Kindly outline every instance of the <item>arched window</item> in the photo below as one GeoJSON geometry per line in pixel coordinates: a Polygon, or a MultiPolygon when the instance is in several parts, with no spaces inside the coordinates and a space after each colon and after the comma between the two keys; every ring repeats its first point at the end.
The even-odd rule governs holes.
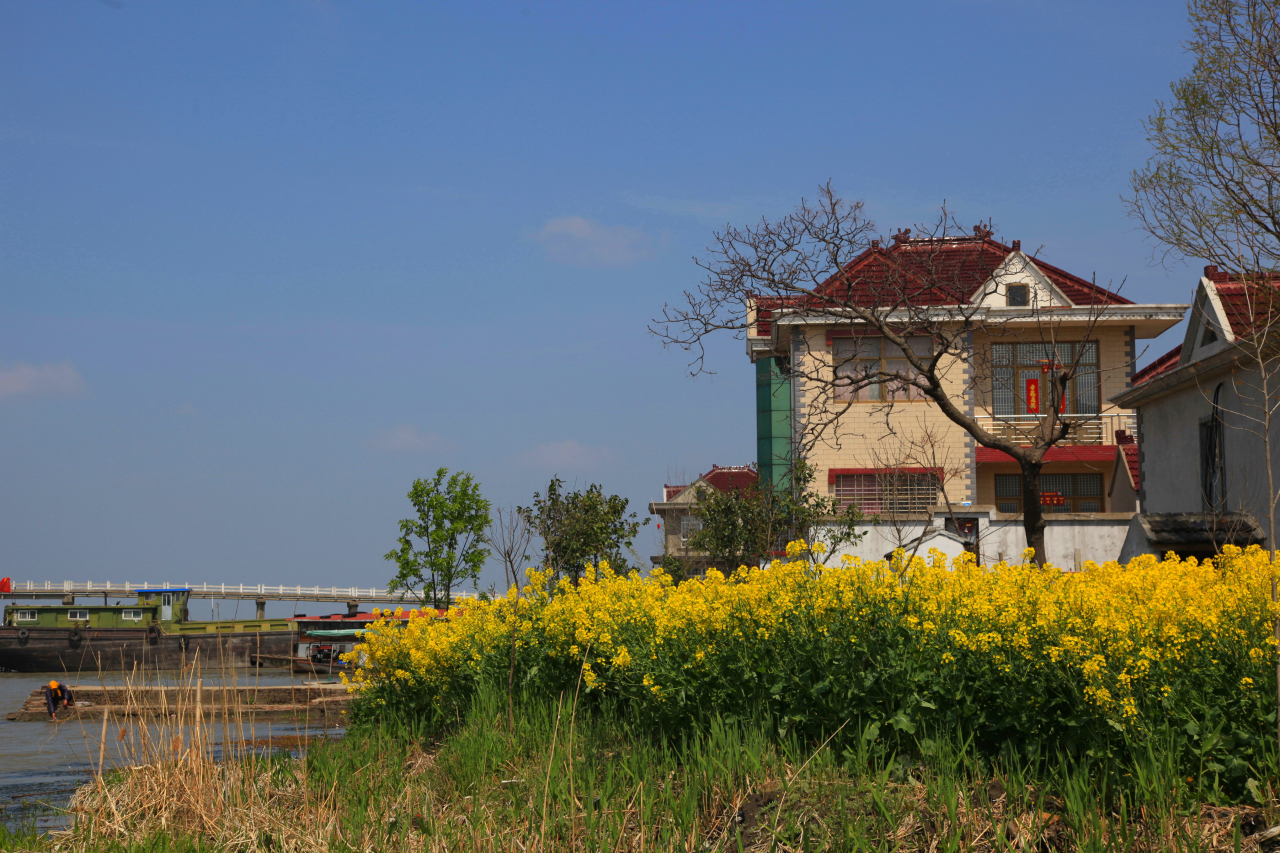
{"type": "Polygon", "coordinates": [[[1221,405],[1221,396],[1224,385],[1220,382],[1214,390],[1210,415],[1200,420],[1200,474],[1202,494],[1205,512],[1226,512],[1225,454],[1223,412],[1221,405]]]}

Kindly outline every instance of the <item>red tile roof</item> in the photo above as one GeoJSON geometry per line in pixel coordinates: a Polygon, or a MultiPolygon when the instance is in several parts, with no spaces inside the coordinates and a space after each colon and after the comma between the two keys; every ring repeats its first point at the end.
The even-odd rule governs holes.
{"type": "Polygon", "coordinates": [[[1182,343],[1178,345],[1143,368],[1135,372],[1131,378],[1132,385],[1136,386],[1177,368],[1182,350],[1182,343]]]}
{"type": "Polygon", "coordinates": [[[1280,319],[1280,278],[1269,281],[1242,281],[1240,273],[1220,270],[1214,265],[1204,267],[1203,276],[1212,282],[1224,309],[1233,334],[1238,337],[1243,337],[1263,327],[1275,325],[1280,319]]]}
{"type": "MultiPolygon", "coordinates": [[[[967,304],[1013,250],[986,235],[965,238],[896,240],[890,247],[873,246],[851,261],[839,275],[833,275],[817,289],[824,298],[838,302],[850,301],[865,307],[890,308],[899,306],[954,305],[967,304]]],[[[1032,259],[1037,268],[1076,305],[1111,304],[1133,304],[1130,300],[1038,259],[1032,259]]],[[[773,309],[788,305],[823,304],[822,297],[801,299],[760,296],[757,305],[759,314],[756,334],[762,336],[770,334],[773,309]]]]}
{"type": "Polygon", "coordinates": [[[1138,446],[1135,444],[1124,444],[1119,446],[1119,452],[1123,455],[1125,463],[1128,468],[1134,489],[1137,490],[1140,484],[1140,473],[1138,453],[1138,446]]]}
{"type": "MultiPolygon", "coordinates": [[[[721,491],[727,492],[748,487],[758,479],[758,473],[751,466],[719,466],[713,465],[712,469],[698,479],[721,491]]],[[[689,487],[688,485],[664,485],[664,501],[669,501],[689,487]]]]}
{"type": "MultiPolygon", "coordinates": [[[[1116,457],[1118,445],[1055,445],[1047,450],[1044,457],[1045,462],[1113,462],[1116,457]]],[[[984,447],[978,447],[976,451],[976,460],[978,464],[991,463],[1014,463],[1015,459],[1004,452],[984,447]]]]}
{"type": "Polygon", "coordinates": [[[727,492],[748,487],[756,481],[758,476],[756,471],[748,466],[730,466],[722,467],[713,465],[712,469],[701,477],[706,482],[721,491],[727,492]]]}
{"type": "Polygon", "coordinates": [[[1274,285],[1263,286],[1234,282],[1215,286],[1233,335],[1237,337],[1247,337],[1255,332],[1275,327],[1280,321],[1280,300],[1277,296],[1277,289],[1274,285]]]}

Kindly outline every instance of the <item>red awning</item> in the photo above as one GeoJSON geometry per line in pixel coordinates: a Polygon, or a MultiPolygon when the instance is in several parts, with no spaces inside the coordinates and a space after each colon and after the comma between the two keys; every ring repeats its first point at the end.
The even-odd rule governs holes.
{"type": "MultiPolygon", "coordinates": [[[[1048,449],[1044,457],[1045,462],[1064,462],[1113,463],[1117,454],[1117,445],[1079,445],[1055,446],[1048,449]]],[[[984,447],[978,447],[976,453],[977,464],[1000,463],[1016,464],[1016,460],[1004,452],[984,447]]]]}

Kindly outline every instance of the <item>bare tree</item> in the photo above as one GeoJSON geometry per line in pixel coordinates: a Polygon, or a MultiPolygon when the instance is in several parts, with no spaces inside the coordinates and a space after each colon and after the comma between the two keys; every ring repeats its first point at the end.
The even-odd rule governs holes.
{"type": "MultiPolygon", "coordinates": [[[[1280,265],[1280,86],[1280,4],[1274,0],[1190,0],[1188,10],[1193,36],[1186,48],[1197,58],[1191,74],[1171,84],[1171,101],[1160,103],[1144,125],[1154,152],[1146,165],[1131,175],[1130,212],[1169,255],[1208,260],[1225,270],[1236,269],[1249,294],[1250,332],[1235,347],[1254,384],[1236,419],[1261,438],[1265,465],[1268,544],[1273,562],[1276,558],[1275,517],[1278,497],[1272,465],[1272,422],[1277,411],[1273,395],[1277,354],[1274,338],[1275,271],[1280,265]]],[[[1280,655],[1277,659],[1277,699],[1280,703],[1280,655]]],[[[1271,583],[1271,601],[1280,599],[1275,579],[1271,583]]],[[[1280,644],[1279,617],[1272,627],[1280,644]]]]}
{"type": "Polygon", "coordinates": [[[529,551],[534,534],[524,518],[515,507],[497,509],[493,516],[487,538],[495,554],[504,567],[504,576],[509,590],[514,587],[518,591],[520,587],[519,570],[529,558],[529,551]]]}
{"type": "MultiPolygon", "coordinates": [[[[961,521],[945,486],[948,481],[962,477],[969,468],[969,460],[958,457],[951,443],[946,441],[937,428],[921,419],[902,428],[885,418],[884,434],[871,451],[871,461],[875,467],[885,472],[877,477],[877,490],[881,496],[878,521],[893,530],[896,546],[906,552],[906,562],[917,555],[927,535],[933,529],[927,520],[922,527],[918,519],[922,509],[908,479],[894,472],[912,469],[930,472],[943,487],[940,491],[947,518],[958,535],[963,535],[961,521]]],[[[980,544],[975,534],[973,545],[977,550],[980,544]]]]}
{"type": "Polygon", "coordinates": [[[1154,152],[1145,166],[1130,175],[1131,196],[1125,200],[1133,214],[1169,254],[1212,261],[1224,268],[1273,269],[1280,265],[1280,97],[1280,24],[1277,0],[1193,0],[1187,5],[1193,36],[1186,49],[1197,57],[1191,74],[1171,84],[1172,100],[1159,103],[1144,125],[1154,152]]]}
{"type": "Polygon", "coordinates": [[[520,583],[519,570],[528,559],[533,532],[517,507],[497,508],[492,518],[487,539],[503,565],[509,593],[513,588],[517,596],[512,603],[510,661],[508,685],[508,712],[510,729],[514,732],[514,673],[515,669],[520,583]]]}
{"type": "MultiPolygon", "coordinates": [[[[1058,346],[1062,341],[1089,341],[1108,304],[1117,300],[1113,294],[1084,282],[1085,305],[1030,305],[1024,316],[999,318],[982,299],[974,299],[974,281],[1016,281],[1033,275],[1030,259],[1019,251],[987,253],[957,264],[955,248],[967,241],[989,241],[993,230],[983,224],[966,234],[945,210],[913,238],[909,230],[894,235],[894,246],[884,247],[860,202],[845,202],[826,184],[815,202],[802,201],[794,213],[750,227],[726,227],[698,263],[707,273],[702,283],[677,305],[668,304],[649,328],[664,344],[692,351],[691,373],[708,372],[704,351],[708,338],[729,334],[748,339],[768,334],[789,376],[803,384],[806,395],[803,412],[798,411],[794,454],[802,457],[820,441],[841,440],[837,429],[858,393],[874,388],[885,412],[913,396],[928,400],[980,445],[1007,453],[1020,467],[1024,531],[1038,563],[1045,563],[1045,523],[1038,480],[1046,452],[1080,426],[1080,419],[1068,417],[1076,377],[1088,375],[1096,384],[1098,368],[1086,364],[1086,347],[1058,346]],[[1030,421],[987,427],[975,415],[974,401],[990,406],[989,389],[998,372],[988,352],[974,348],[974,332],[1043,347],[1043,373],[1030,421]],[[895,351],[893,359],[872,364],[818,350],[798,329],[808,325],[844,326],[852,336],[870,329],[895,351]]],[[[1021,399],[1022,391],[1011,380],[1005,390],[1021,399]]]]}

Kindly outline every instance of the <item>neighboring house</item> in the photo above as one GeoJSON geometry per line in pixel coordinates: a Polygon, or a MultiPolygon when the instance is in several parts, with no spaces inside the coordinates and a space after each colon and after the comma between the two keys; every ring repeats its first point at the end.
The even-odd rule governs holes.
{"type": "Polygon", "coordinates": [[[1134,436],[1126,433],[1122,435],[1118,431],[1117,436],[1118,447],[1112,471],[1108,493],[1110,511],[1115,513],[1140,511],[1140,502],[1138,498],[1140,487],[1139,449],[1134,436]]]}
{"type": "MultiPolygon", "coordinates": [[[[1024,253],[1018,240],[1008,247],[981,231],[972,237],[942,240],[898,238],[888,247],[874,246],[847,265],[844,280],[874,281],[879,268],[911,269],[913,263],[930,264],[932,282],[944,277],[946,285],[914,293],[915,305],[947,310],[947,306],[975,307],[968,341],[972,357],[946,371],[952,394],[985,429],[1012,439],[1040,419],[1038,391],[1052,365],[1078,359],[1082,367],[1072,382],[1064,413],[1075,425],[1065,441],[1047,451],[1041,481],[1050,526],[1047,536],[1050,560],[1064,565],[1081,560],[1081,549],[1096,548],[1083,559],[1114,558],[1121,539],[1089,531],[1116,527],[1121,538],[1136,504],[1128,495],[1130,468],[1118,464],[1137,429],[1133,410],[1108,401],[1129,389],[1138,340],[1156,337],[1182,319],[1187,305],[1140,304],[1024,253]],[[1083,522],[1069,530],[1054,530],[1067,522],[1083,522]]],[[[873,368],[904,370],[904,361],[873,327],[806,308],[799,300],[759,300],[747,338],[747,353],[756,366],[758,466],[762,477],[776,483],[800,446],[816,473],[816,487],[882,521],[853,553],[878,558],[893,544],[917,541],[943,526],[969,538],[988,535],[992,544],[978,549],[984,558],[1017,557],[1022,548],[1020,468],[1010,456],[982,447],[922,394],[873,385],[855,392],[833,393],[802,377],[873,368]],[[817,425],[828,423],[817,442],[805,442],[817,425]],[[833,428],[829,417],[834,409],[844,409],[833,428]]],[[[850,297],[868,308],[889,308],[882,290],[849,288],[850,297]]],[[[931,340],[913,337],[907,344],[927,354],[931,340]]]]}
{"type": "MultiPolygon", "coordinates": [[[[1262,369],[1250,350],[1280,319],[1280,301],[1275,300],[1276,284],[1247,284],[1209,265],[1198,283],[1183,342],[1134,375],[1132,388],[1114,397],[1114,403],[1138,412],[1139,498],[1144,519],[1136,519],[1124,556],[1170,550],[1190,554],[1211,554],[1225,542],[1241,544],[1264,541],[1270,509],[1263,430],[1262,369]]],[[[1269,358],[1270,395],[1280,392],[1280,376],[1273,373],[1280,364],[1273,353],[1269,358]]],[[[1280,456],[1280,422],[1270,426],[1274,452],[1280,456]]]]}
{"type": "Polygon", "coordinates": [[[691,484],[683,485],[663,485],[663,501],[649,503],[649,513],[659,517],[663,534],[664,554],[651,557],[651,561],[656,565],[661,563],[664,556],[680,559],[693,571],[701,573],[709,566],[706,553],[696,551],[688,546],[688,539],[702,527],[702,520],[694,513],[699,489],[714,489],[727,493],[748,487],[757,481],[757,472],[749,466],[714,466],[691,484]]]}

